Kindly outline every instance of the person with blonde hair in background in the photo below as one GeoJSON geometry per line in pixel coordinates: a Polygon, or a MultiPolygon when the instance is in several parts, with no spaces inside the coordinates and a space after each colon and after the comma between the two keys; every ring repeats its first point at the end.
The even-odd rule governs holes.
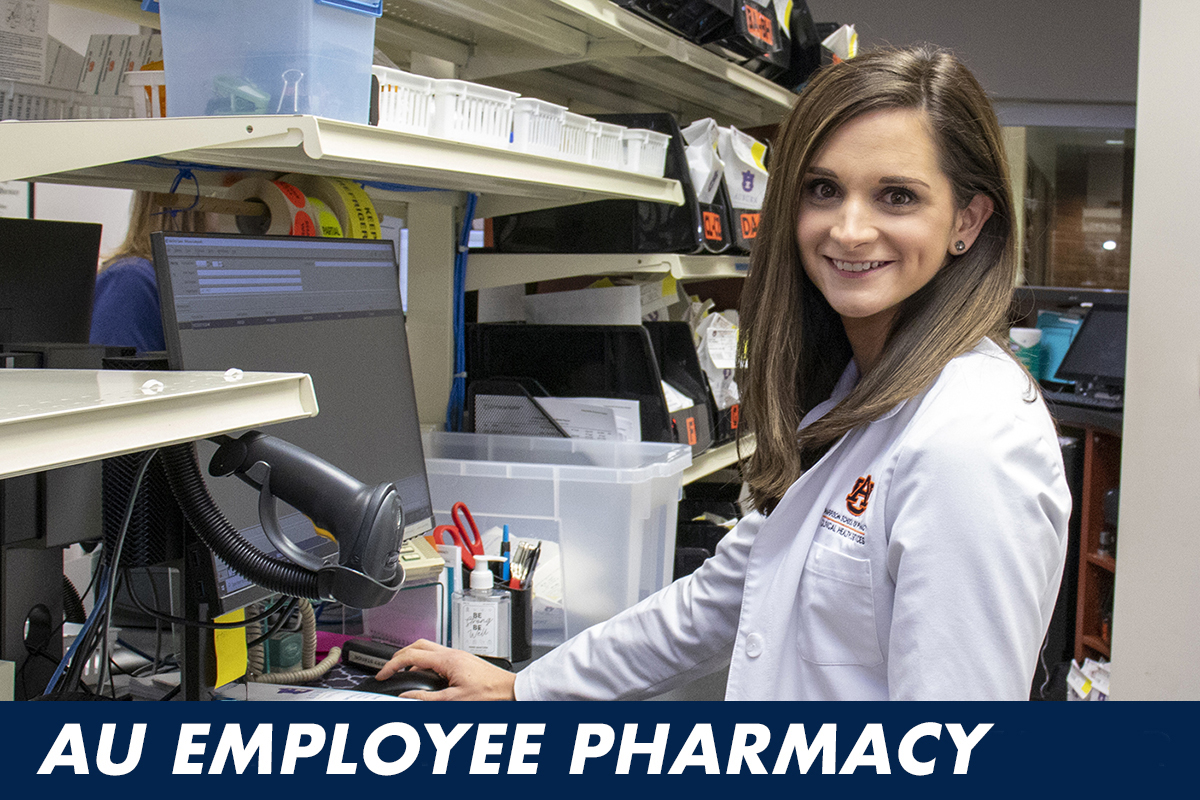
{"type": "Polygon", "coordinates": [[[1014,213],[999,125],[984,90],[957,57],[932,47],[876,51],[820,70],[779,129],[761,221],[741,304],[742,399],[758,444],[744,471],[755,509],[732,530],[701,568],[611,619],[585,630],[514,676],[461,652],[421,642],[400,650],[378,674],[383,679],[408,666],[438,670],[450,683],[444,691],[407,693],[425,699],[633,699],[649,697],[728,665],[727,700],[1028,699],[1040,646],[1050,621],[1063,569],[1071,503],[1055,429],[1036,384],[1006,348],[1006,317],[1017,277],[1014,213]]]}
{"type": "Polygon", "coordinates": [[[91,344],[134,347],[139,352],[164,351],[165,343],[161,320],[159,296],[151,249],[150,234],[156,231],[204,231],[209,229],[205,213],[199,211],[165,209],[154,204],[152,192],[137,191],[131,199],[129,228],[123,241],[116,250],[101,266],[96,281],[90,339],[91,344]]]}

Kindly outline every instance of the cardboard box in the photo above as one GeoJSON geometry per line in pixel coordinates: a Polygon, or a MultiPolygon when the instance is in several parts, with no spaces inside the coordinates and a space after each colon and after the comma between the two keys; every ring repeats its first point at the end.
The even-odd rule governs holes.
{"type": "Polygon", "coordinates": [[[83,69],[85,56],[66,45],[53,40],[56,45],[54,51],[55,55],[52,67],[48,64],[48,84],[56,88],[75,90],[78,85],[79,77],[83,69]]]}
{"type": "Polygon", "coordinates": [[[89,39],[89,43],[77,85],[77,90],[84,94],[96,94],[100,79],[102,67],[108,52],[111,35],[105,34],[93,34],[89,39]]]}
{"type": "Polygon", "coordinates": [[[114,96],[119,93],[120,79],[127,65],[132,36],[115,34],[110,37],[108,51],[102,63],[96,94],[103,96],[114,96]]]}

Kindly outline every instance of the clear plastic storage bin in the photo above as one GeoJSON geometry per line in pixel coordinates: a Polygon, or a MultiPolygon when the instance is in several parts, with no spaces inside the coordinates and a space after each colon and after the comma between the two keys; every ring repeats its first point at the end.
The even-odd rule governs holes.
{"type": "MultiPolygon", "coordinates": [[[[552,645],[622,611],[671,582],[673,576],[676,518],[684,471],[691,463],[690,449],[684,445],[644,442],[624,443],[570,439],[435,432],[425,434],[423,444],[434,511],[439,522],[448,522],[451,505],[462,500],[469,508],[481,531],[508,523],[512,537],[557,542],[561,556],[561,585],[565,626],[548,625],[535,613],[535,641],[552,645]]],[[[556,569],[555,564],[542,564],[537,571],[556,569]]]]}
{"type": "Polygon", "coordinates": [[[516,93],[459,80],[444,79],[434,81],[434,117],[430,133],[438,137],[457,141],[505,148],[509,147],[512,128],[514,101],[520,95],[516,93]]]}
{"type": "Polygon", "coordinates": [[[382,0],[258,0],[251,4],[238,0],[162,0],[160,13],[169,115],[173,117],[242,114],[309,114],[367,125],[369,116],[375,20],[382,12],[382,0]]]}
{"type": "Polygon", "coordinates": [[[654,177],[663,177],[666,156],[670,140],[669,135],[650,130],[632,128],[625,130],[622,137],[624,152],[624,162],[626,170],[654,177]]]}
{"type": "Polygon", "coordinates": [[[623,136],[626,129],[624,126],[608,123],[593,121],[590,129],[594,137],[591,152],[591,164],[617,169],[625,169],[625,162],[623,136]]]}
{"type": "Polygon", "coordinates": [[[378,106],[379,110],[378,126],[387,129],[420,134],[429,134],[433,113],[433,101],[434,79],[382,66],[373,66],[372,73],[379,82],[378,106]]]}
{"type": "Polygon", "coordinates": [[[519,151],[557,157],[561,155],[564,119],[566,111],[565,107],[534,98],[522,98],[514,100],[512,149],[519,151]]]}

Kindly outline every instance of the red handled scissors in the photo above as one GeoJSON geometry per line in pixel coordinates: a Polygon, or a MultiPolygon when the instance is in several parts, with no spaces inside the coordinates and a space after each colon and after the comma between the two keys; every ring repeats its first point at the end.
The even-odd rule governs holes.
{"type": "Polygon", "coordinates": [[[432,535],[436,544],[444,544],[443,535],[449,535],[454,542],[461,550],[462,562],[468,571],[475,569],[475,557],[484,554],[483,542],[475,522],[467,506],[460,501],[452,505],[451,516],[454,524],[437,526],[433,531],[432,535]],[[460,513],[465,520],[465,524],[460,517],[460,513]]]}

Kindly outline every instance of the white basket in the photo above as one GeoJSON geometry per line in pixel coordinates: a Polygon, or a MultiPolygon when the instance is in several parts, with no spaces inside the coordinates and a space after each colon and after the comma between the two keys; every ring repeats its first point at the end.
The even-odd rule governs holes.
{"type": "Polygon", "coordinates": [[[74,91],[36,84],[31,84],[3,79],[0,83],[0,119],[39,120],[70,119],[72,106],[76,94],[74,91]]]}
{"type": "Polygon", "coordinates": [[[590,163],[592,146],[595,137],[592,126],[596,121],[590,117],[569,112],[565,112],[559,154],[561,158],[583,164],[590,163]]]}
{"type": "Polygon", "coordinates": [[[514,101],[512,149],[524,152],[558,157],[561,153],[564,122],[566,111],[565,107],[534,98],[519,98],[514,101]]]}
{"type": "Polygon", "coordinates": [[[592,146],[590,164],[617,169],[624,169],[625,165],[623,134],[626,128],[620,125],[593,121],[591,129],[594,135],[594,140],[592,146]]]}
{"type": "Polygon", "coordinates": [[[433,96],[435,80],[382,66],[372,66],[372,73],[379,82],[378,106],[379,110],[378,126],[386,129],[426,135],[430,132],[434,106],[433,96]]]}
{"type": "Polygon", "coordinates": [[[440,138],[504,148],[509,148],[514,102],[519,94],[490,87],[452,79],[434,80],[434,116],[430,133],[440,138]]]}
{"type": "Polygon", "coordinates": [[[627,129],[622,136],[624,151],[624,164],[626,170],[654,177],[662,177],[664,173],[665,161],[670,139],[669,135],[645,129],[627,129]]]}
{"type": "Polygon", "coordinates": [[[166,116],[166,105],[165,74],[163,70],[128,71],[122,76],[121,89],[123,95],[130,97],[133,103],[133,116],[141,118],[162,118],[166,116]]]}

